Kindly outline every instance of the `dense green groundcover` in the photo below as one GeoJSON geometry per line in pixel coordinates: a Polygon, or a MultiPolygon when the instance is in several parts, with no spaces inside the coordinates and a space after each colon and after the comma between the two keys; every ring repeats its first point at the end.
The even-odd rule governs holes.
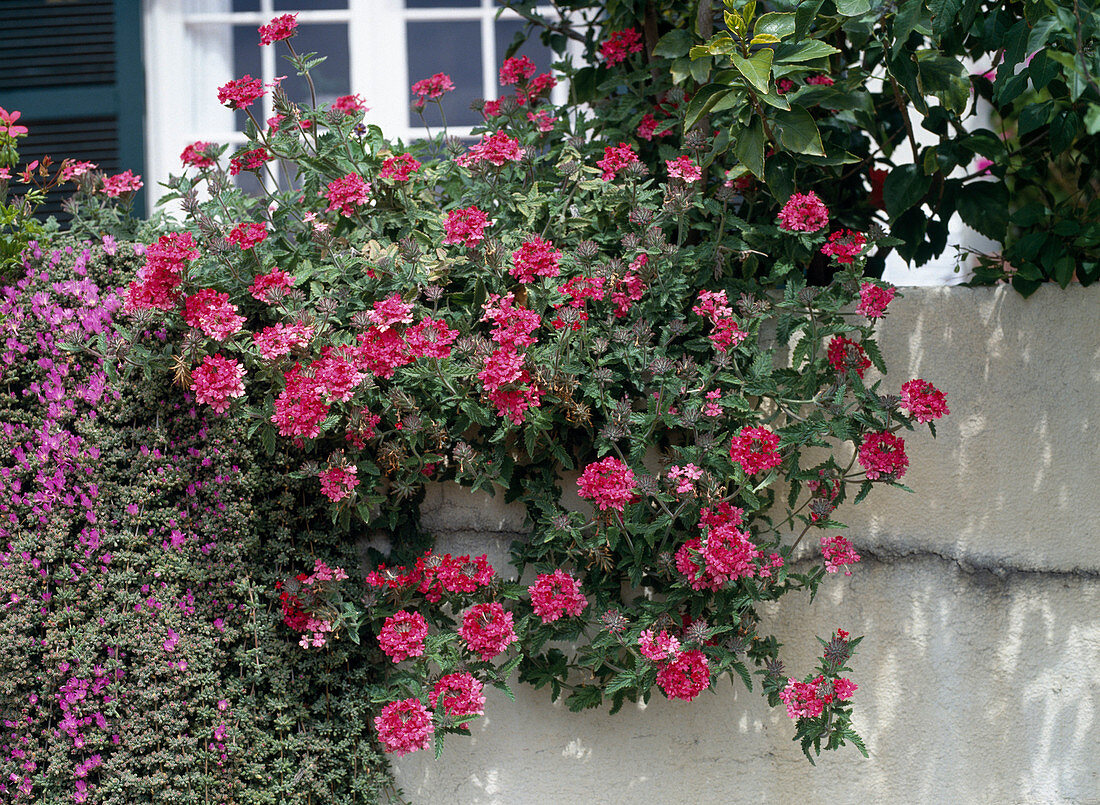
{"type": "Polygon", "coordinates": [[[27,279],[0,292],[3,352],[18,358],[0,364],[0,636],[0,800],[25,802],[342,803],[375,802],[391,778],[371,734],[366,696],[378,650],[335,640],[323,651],[303,651],[284,624],[272,589],[313,557],[350,568],[357,565],[356,535],[334,527],[313,486],[287,475],[288,457],[255,450],[232,419],[205,416],[177,387],[134,379],[105,391],[98,365],[59,349],[64,340],[86,338],[111,317],[113,288],[129,280],[141,261],[130,244],[119,244],[113,258],[101,247],[60,241],[31,251],[27,279]]]}

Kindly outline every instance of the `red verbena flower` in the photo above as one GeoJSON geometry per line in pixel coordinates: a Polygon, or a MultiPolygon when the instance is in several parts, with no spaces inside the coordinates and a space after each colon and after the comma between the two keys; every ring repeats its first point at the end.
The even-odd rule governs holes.
{"type": "Polygon", "coordinates": [[[434,726],[431,715],[421,701],[415,698],[406,698],[386,705],[375,719],[374,723],[379,739],[386,751],[399,757],[414,751],[429,748],[434,732],[434,726]]]}
{"type": "Polygon", "coordinates": [[[378,638],[379,644],[383,651],[396,664],[411,657],[422,656],[424,651],[424,640],[427,635],[428,629],[426,621],[419,612],[400,611],[386,618],[378,638]]]}
{"type": "Polygon", "coordinates": [[[494,602],[474,605],[464,613],[462,625],[457,632],[465,641],[470,651],[479,655],[483,661],[488,661],[502,652],[517,639],[513,627],[512,613],[504,611],[501,604],[494,602]]]}
{"type": "Polygon", "coordinates": [[[237,307],[229,303],[229,295],[209,288],[205,288],[188,297],[185,302],[184,319],[187,324],[201,330],[206,336],[222,342],[240,330],[247,318],[236,315],[237,307]]]}
{"type": "Polygon", "coordinates": [[[476,247],[484,238],[484,230],[490,224],[487,214],[474,206],[450,211],[444,223],[445,237],[442,242],[444,245],[455,244],[462,244],[468,247],[476,247]]]}
{"type": "Polygon", "coordinates": [[[700,650],[692,649],[682,653],[659,670],[656,679],[658,685],[668,698],[691,701],[703,691],[710,687],[710,673],[708,659],[700,650]]]}
{"type": "Polygon", "coordinates": [[[243,109],[248,107],[257,99],[265,94],[262,81],[258,78],[252,78],[248,73],[244,77],[231,81],[219,88],[218,93],[218,99],[220,103],[234,109],[243,109]]]}
{"type": "Polygon", "coordinates": [[[643,51],[642,34],[633,28],[612,32],[608,38],[599,47],[599,52],[609,65],[616,65],[626,60],[630,54],[643,51]]]}
{"type": "Polygon", "coordinates": [[[560,272],[559,263],[562,253],[554,247],[552,243],[536,235],[532,235],[527,238],[519,249],[512,253],[513,266],[508,272],[521,283],[532,283],[536,277],[556,277],[560,272]]]}
{"type": "Polygon", "coordinates": [[[443,676],[436,683],[429,694],[429,701],[432,707],[454,717],[480,715],[484,713],[485,698],[482,683],[468,672],[459,672],[443,676]]]}
{"type": "Polygon", "coordinates": [[[186,146],[180,156],[181,161],[184,165],[196,167],[201,169],[211,167],[215,164],[213,158],[207,154],[212,147],[212,143],[201,141],[197,141],[186,146]]]}
{"type": "Polygon", "coordinates": [[[355,365],[345,357],[350,351],[345,348],[335,349],[331,346],[324,346],[321,352],[321,357],[311,362],[307,372],[312,376],[327,399],[345,402],[350,400],[359,384],[366,378],[365,374],[358,371],[355,365]]]}
{"type": "Polygon", "coordinates": [[[455,85],[449,76],[443,73],[437,73],[429,78],[415,82],[412,86],[412,93],[417,96],[416,104],[422,108],[426,99],[438,99],[446,93],[455,89],[455,85]]]}
{"type": "Polygon", "coordinates": [[[821,253],[835,258],[839,264],[851,264],[861,253],[866,243],[866,239],[863,234],[849,230],[842,230],[831,234],[827,243],[821,247],[821,253]]]}
{"type": "Polygon", "coordinates": [[[304,349],[308,347],[313,335],[313,328],[300,322],[290,325],[279,323],[273,326],[265,327],[262,331],[253,334],[254,343],[261,357],[266,360],[273,360],[288,354],[295,349],[304,349]]]}
{"type": "MultiPolygon", "coordinates": [[[[855,551],[851,542],[841,535],[830,538],[824,536],[819,540],[824,559],[826,571],[834,574],[841,567],[859,562],[861,558],[855,551]]],[[[845,569],[845,575],[851,575],[851,570],[845,569]]]]}
{"type": "Polygon", "coordinates": [[[820,716],[824,708],[824,703],[819,697],[819,689],[824,681],[823,677],[819,677],[809,683],[805,683],[789,678],[787,687],[779,693],[780,699],[786,704],[789,717],[793,719],[808,718],[820,716]]]}
{"type": "Polygon", "coordinates": [[[813,190],[805,194],[793,193],[778,214],[780,221],[780,228],[790,231],[815,232],[825,228],[828,223],[828,210],[813,190]]]}
{"type": "Polygon", "coordinates": [[[901,392],[901,407],[920,423],[926,423],[951,413],[947,407],[945,393],[937,389],[929,382],[919,379],[914,379],[903,384],[901,392]]]}
{"type": "Polygon", "coordinates": [[[886,480],[897,480],[903,477],[910,462],[904,450],[904,439],[887,432],[878,432],[866,436],[858,452],[858,461],[866,471],[867,479],[876,480],[882,478],[886,480]]]}
{"type": "Polygon", "coordinates": [[[124,172],[113,176],[104,178],[103,183],[103,191],[108,197],[115,198],[129,192],[135,192],[139,190],[144,186],[140,175],[135,175],[129,170],[124,172]]]}
{"type": "Polygon", "coordinates": [[[498,167],[502,166],[508,162],[515,162],[521,160],[527,152],[519,145],[519,141],[501,130],[490,134],[483,135],[482,140],[469,148],[467,152],[456,158],[456,163],[465,167],[483,162],[488,162],[498,167]]]}
{"type": "Polygon", "coordinates": [[[267,25],[263,25],[258,28],[261,38],[259,45],[264,46],[296,36],[298,24],[296,18],[298,14],[285,14],[271,20],[267,25]]]}
{"type": "Polygon", "coordinates": [[[611,508],[621,512],[625,510],[625,506],[635,500],[635,475],[629,467],[616,457],[608,456],[603,460],[587,465],[578,480],[578,495],[582,498],[593,501],[601,511],[611,508]]]}
{"type": "Polygon", "coordinates": [[[260,223],[238,223],[226,238],[227,242],[238,245],[243,250],[247,250],[252,248],[265,240],[267,236],[266,226],[260,223]]]}
{"type": "Polygon", "coordinates": [[[264,165],[271,157],[263,147],[244,152],[230,159],[229,170],[230,175],[237,175],[243,171],[252,171],[262,169],[264,165]]]}
{"type": "Polygon", "coordinates": [[[137,279],[128,286],[124,310],[130,312],[141,309],[171,310],[176,304],[179,296],[178,289],[183,280],[188,263],[198,258],[200,254],[189,232],[161,236],[157,242],[148,246],[145,253],[146,263],[138,272],[137,279]]]}
{"type": "Polygon", "coordinates": [[[276,289],[288,290],[294,287],[295,277],[276,267],[270,273],[255,275],[253,282],[249,288],[249,293],[257,300],[269,304],[273,302],[271,292],[276,289]]]}
{"type": "Polygon", "coordinates": [[[777,451],[780,437],[765,427],[743,427],[731,440],[730,455],[732,460],[740,464],[747,476],[779,466],[782,462],[782,458],[777,451]]]}
{"type": "Polygon", "coordinates": [[[619,172],[628,166],[639,161],[636,152],[626,143],[621,143],[617,146],[605,146],[604,157],[595,164],[603,171],[601,177],[603,181],[609,181],[615,178],[619,172]]]}
{"type": "Polygon", "coordinates": [[[414,305],[410,302],[405,302],[399,293],[395,293],[384,299],[374,303],[372,309],[368,314],[368,320],[383,330],[397,324],[407,324],[413,322],[412,310],[414,305]]]}
{"type": "Polygon", "coordinates": [[[545,624],[555,621],[566,615],[579,616],[588,605],[588,601],[582,592],[576,579],[560,569],[551,574],[540,574],[534,584],[528,587],[534,612],[545,624]]]}
{"type": "Polygon", "coordinates": [[[643,117],[636,129],[636,134],[639,138],[650,141],[656,136],[661,137],[669,136],[672,132],[668,129],[657,132],[659,122],[652,113],[646,113],[643,117]]]}
{"type": "Polygon", "coordinates": [[[557,85],[558,81],[551,73],[543,73],[533,77],[527,85],[527,99],[533,101],[543,95],[548,95],[550,91],[557,85]]]}
{"type": "Polygon", "coordinates": [[[394,328],[373,326],[359,335],[359,346],[354,348],[358,366],[378,377],[387,379],[393,376],[397,368],[409,364],[413,359],[406,342],[394,328]]]}
{"type": "Polygon", "coordinates": [[[681,645],[678,639],[663,630],[655,636],[652,629],[648,629],[641,632],[638,645],[639,651],[643,657],[654,663],[662,663],[675,658],[680,654],[681,645]]]}
{"type": "Polygon", "coordinates": [[[451,346],[459,334],[457,330],[450,329],[443,319],[435,320],[427,317],[416,324],[408,328],[404,334],[411,356],[415,358],[424,357],[446,358],[450,356],[451,346]]]}
{"type": "Polygon", "coordinates": [[[356,94],[341,96],[335,99],[330,105],[331,110],[344,112],[347,115],[351,115],[359,111],[369,111],[360,95],[356,94]]]}
{"type": "Polygon", "coordinates": [[[380,177],[399,182],[407,182],[412,174],[420,170],[422,164],[410,154],[401,154],[384,159],[379,175],[380,177]]]}
{"type": "Polygon", "coordinates": [[[243,378],[246,370],[235,360],[225,358],[219,354],[212,356],[206,356],[201,364],[191,372],[192,383],[190,389],[196,393],[196,400],[199,404],[209,403],[215,412],[222,413],[228,409],[231,399],[243,396],[244,392],[243,378]]]}
{"type": "Polygon", "coordinates": [[[331,467],[322,471],[319,476],[321,483],[321,492],[333,502],[338,502],[349,496],[359,483],[357,476],[357,468],[353,465],[346,467],[331,467]]]}
{"type": "Polygon", "coordinates": [[[808,85],[833,86],[835,82],[831,77],[823,74],[817,74],[807,78],[805,82],[808,85]]]}
{"type": "Polygon", "coordinates": [[[684,155],[672,160],[666,160],[666,164],[668,172],[670,178],[678,178],[687,184],[690,184],[700,180],[702,175],[701,170],[689,156],[684,155]]]}
{"type": "Polygon", "coordinates": [[[521,84],[536,73],[536,65],[526,56],[507,58],[501,66],[499,73],[500,84],[504,86],[521,84]]]}
{"type": "Polygon", "coordinates": [[[372,185],[356,173],[350,173],[327,184],[326,196],[329,203],[326,211],[339,210],[340,214],[346,217],[351,217],[355,212],[352,205],[361,206],[367,202],[372,185]]]}
{"type": "Polygon", "coordinates": [[[540,132],[545,133],[551,132],[558,118],[552,116],[544,110],[533,113],[528,112],[527,117],[528,121],[534,124],[536,129],[540,132]]]}
{"type": "Polygon", "coordinates": [[[870,319],[881,318],[885,315],[886,308],[894,297],[896,292],[893,287],[882,287],[870,282],[863,282],[860,287],[860,301],[856,312],[870,319]]]}
{"type": "Polygon", "coordinates": [[[854,370],[861,379],[867,368],[871,367],[871,362],[860,344],[852,341],[843,336],[835,336],[829,343],[827,350],[827,359],[837,373],[843,374],[850,370],[854,370]]]}
{"type": "Polygon", "coordinates": [[[320,427],[328,415],[329,407],[322,398],[322,392],[316,380],[301,373],[301,367],[296,364],[294,368],[284,374],[286,385],[274,403],[274,413],[271,418],[272,423],[277,425],[280,435],[290,437],[316,438],[320,433],[320,427]]]}

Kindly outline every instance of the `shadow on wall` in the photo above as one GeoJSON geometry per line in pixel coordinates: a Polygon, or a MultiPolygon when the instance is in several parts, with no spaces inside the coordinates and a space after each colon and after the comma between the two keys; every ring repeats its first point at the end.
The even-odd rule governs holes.
{"type": "Polygon", "coordinates": [[[907,288],[906,299],[895,301],[882,327],[880,343],[891,372],[883,384],[883,393],[899,393],[902,382],[917,376],[947,392],[951,416],[939,422],[938,440],[921,431],[905,436],[911,467],[904,480],[917,494],[885,489],[871,496],[870,506],[846,507],[838,513],[862,547],[889,555],[931,550],[978,567],[1096,571],[1100,565],[1093,538],[1100,511],[1100,327],[1100,287],[1059,289],[1050,285],[1026,300],[1007,288],[907,288]]]}

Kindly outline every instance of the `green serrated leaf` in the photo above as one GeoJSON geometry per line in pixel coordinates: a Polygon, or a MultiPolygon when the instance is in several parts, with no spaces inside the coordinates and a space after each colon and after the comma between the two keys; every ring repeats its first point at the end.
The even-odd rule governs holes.
{"type": "Polygon", "coordinates": [[[764,49],[755,53],[747,59],[736,53],[731,54],[732,63],[736,69],[749,83],[752,87],[762,93],[768,93],[770,83],[772,59],[775,53],[770,49],[764,49]]]}

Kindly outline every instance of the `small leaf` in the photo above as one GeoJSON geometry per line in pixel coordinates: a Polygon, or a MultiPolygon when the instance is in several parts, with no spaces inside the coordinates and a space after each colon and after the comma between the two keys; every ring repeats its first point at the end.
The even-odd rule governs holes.
{"type": "Polygon", "coordinates": [[[810,40],[796,45],[788,44],[776,49],[775,58],[775,63],[793,63],[804,62],[827,57],[840,51],[836,48],[819,40],[810,40]]]}
{"type": "Polygon", "coordinates": [[[774,119],[775,127],[778,132],[781,144],[788,150],[797,153],[824,156],[825,153],[817,126],[809,112],[803,108],[797,106],[786,112],[780,111],[775,113],[774,119]]]}
{"type": "Polygon", "coordinates": [[[855,17],[862,16],[871,10],[871,4],[870,0],[836,0],[837,11],[842,15],[850,17],[855,17]]]}
{"type": "Polygon", "coordinates": [[[928,7],[932,17],[934,34],[941,36],[948,31],[954,22],[962,6],[962,0],[929,0],[928,7]]]}
{"type": "Polygon", "coordinates": [[[670,31],[659,39],[653,51],[653,55],[666,58],[676,58],[686,55],[693,46],[695,41],[691,34],[686,30],[677,28],[670,31]]]}

